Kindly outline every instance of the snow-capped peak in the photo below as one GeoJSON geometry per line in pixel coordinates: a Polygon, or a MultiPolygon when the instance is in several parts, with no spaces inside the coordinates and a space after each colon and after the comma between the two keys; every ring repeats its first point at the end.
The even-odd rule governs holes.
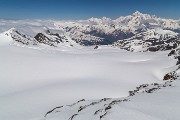
{"type": "Polygon", "coordinates": [[[62,47],[60,48],[69,47],[77,47],[78,45],[68,36],[63,35],[57,32],[60,32],[56,30],[51,30],[47,28],[46,29],[46,30],[39,31],[39,33],[36,33],[36,36],[32,36],[25,34],[13,27],[14,28],[9,29],[9,30],[4,32],[0,34],[0,45],[9,45],[9,44],[13,45],[22,46],[26,45],[31,46],[35,45],[42,46],[47,45],[45,46],[62,47]]]}
{"type": "Polygon", "coordinates": [[[11,33],[17,30],[16,29],[16,28],[13,27],[7,31],[5,31],[11,33]]]}
{"type": "Polygon", "coordinates": [[[138,11],[135,12],[131,15],[135,16],[139,16],[144,14],[138,11]]]}
{"type": "MultiPolygon", "coordinates": [[[[54,33],[58,33],[61,37],[61,35],[68,36],[72,39],[69,41],[74,41],[83,45],[107,45],[117,41],[120,40],[128,39],[143,32],[148,32],[148,30],[153,30],[159,28],[163,30],[168,30],[180,33],[180,21],[171,19],[165,19],[154,16],[155,15],[145,14],[138,11],[137,11],[127,16],[118,17],[120,18],[114,20],[106,17],[99,18],[95,18],[93,17],[89,19],[85,20],[57,21],[47,21],[42,23],[42,21],[37,21],[40,22],[38,26],[33,24],[34,25],[25,22],[19,21],[12,23],[9,24],[13,26],[11,27],[15,27],[24,34],[22,35],[27,35],[32,36],[33,40],[38,33],[41,33],[45,35],[45,36],[49,36],[48,31],[51,30],[53,34],[54,33]]],[[[15,28],[11,28],[8,32],[9,33],[17,33],[17,30],[15,28]]],[[[0,25],[0,31],[4,31],[4,29],[6,30],[10,27],[2,28],[5,26],[0,25]]],[[[58,37],[57,36],[50,35],[50,39],[53,36],[53,39],[58,37]]],[[[173,32],[172,32],[168,34],[173,34],[173,32]]]]}
{"type": "Polygon", "coordinates": [[[150,19],[156,19],[156,16],[155,15],[145,14],[138,11],[137,11],[135,12],[131,15],[131,16],[135,18],[137,21],[137,18],[139,17],[141,19],[138,19],[140,21],[142,21],[150,19]]]}
{"type": "Polygon", "coordinates": [[[11,36],[13,30],[14,32],[15,28],[11,28],[11,29],[0,34],[0,45],[6,45],[10,44],[13,40],[11,36]]]}

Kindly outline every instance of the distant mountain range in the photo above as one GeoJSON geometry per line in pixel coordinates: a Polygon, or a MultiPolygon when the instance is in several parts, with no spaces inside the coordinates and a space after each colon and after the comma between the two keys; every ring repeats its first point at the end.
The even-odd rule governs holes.
{"type": "Polygon", "coordinates": [[[179,45],[180,41],[180,20],[177,20],[160,18],[154,15],[144,14],[137,11],[131,15],[120,17],[114,20],[105,17],[101,18],[91,18],[87,20],[66,21],[62,20],[61,21],[53,20],[15,20],[17,21],[9,20],[0,20],[0,32],[9,31],[13,40],[20,43],[28,45],[31,44],[35,45],[39,43],[44,44],[51,46],[57,47],[61,44],[62,47],[64,45],[73,47],[74,45],[78,43],[85,46],[98,45],[111,45],[114,47],[119,47],[119,48],[131,51],[150,51],[167,50],[175,48],[179,45]]]}

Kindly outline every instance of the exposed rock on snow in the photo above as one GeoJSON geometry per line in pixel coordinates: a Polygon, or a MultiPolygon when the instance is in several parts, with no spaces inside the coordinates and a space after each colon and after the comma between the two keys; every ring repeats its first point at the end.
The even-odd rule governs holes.
{"type": "MultiPolygon", "coordinates": [[[[119,40],[129,39],[141,33],[147,32],[146,33],[146,34],[152,30],[150,34],[154,33],[155,39],[157,36],[153,29],[159,29],[159,32],[164,32],[162,33],[160,33],[161,37],[161,39],[165,38],[168,36],[163,36],[164,33],[165,32],[169,32],[170,34],[174,35],[174,32],[178,32],[180,28],[180,22],[179,20],[167,19],[159,18],[153,15],[145,14],[144,14],[137,11],[131,15],[123,17],[119,17],[118,19],[113,20],[109,18],[105,18],[105,17],[100,19],[98,18],[92,18],[88,20],[70,21],[65,21],[67,22],[61,21],[55,22],[55,26],[63,30],[69,34],[72,39],[79,43],[84,45],[105,44],[111,44],[119,40]]],[[[152,38],[152,34],[150,37],[152,38]]],[[[148,38],[145,39],[148,40],[148,38]]]]}
{"type": "Polygon", "coordinates": [[[180,61],[180,34],[180,20],[165,19],[150,15],[141,13],[137,11],[131,15],[123,17],[113,20],[105,17],[101,18],[92,18],[88,20],[70,21],[58,21],[28,20],[12,21],[0,20],[4,24],[0,26],[0,41],[0,107],[0,119],[5,120],[26,120],[31,119],[44,120],[101,120],[99,119],[116,120],[122,119],[129,120],[179,120],[179,91],[180,84],[178,80],[180,73],[179,65],[180,61]],[[77,44],[86,45],[95,45],[90,47],[82,47],[77,44]],[[147,51],[159,51],[154,53],[151,52],[143,53],[147,51]],[[164,50],[172,50],[169,54],[164,50]],[[128,51],[143,51],[133,53],[128,51]],[[74,48],[83,48],[81,49],[73,49],[74,48]],[[110,45],[108,46],[100,46],[102,45],[110,45]],[[36,45],[36,48],[31,47],[36,45]],[[70,48],[73,51],[68,51],[70,48]],[[110,46],[112,43],[114,47],[110,46]],[[129,50],[126,51],[120,49],[129,50]],[[59,106],[61,104],[64,106],[59,106]]]}
{"type": "MultiPolygon", "coordinates": [[[[4,31],[13,27],[18,29],[19,33],[23,33],[23,35],[30,36],[34,37],[40,33],[44,34],[46,39],[43,43],[45,43],[51,46],[57,46],[56,42],[62,42],[58,40],[62,40],[67,38],[67,39],[74,42],[87,46],[92,45],[110,45],[112,44],[126,50],[135,51],[151,51],[164,50],[173,48],[177,46],[174,41],[179,40],[180,26],[180,21],[178,20],[160,18],[153,15],[144,14],[137,11],[131,15],[125,16],[120,17],[114,20],[105,17],[101,18],[93,18],[86,20],[67,21],[39,20],[30,20],[8,21],[0,20],[0,22],[5,23],[2,25],[0,25],[0,31],[4,31]],[[151,47],[155,44],[155,47],[151,47]],[[65,36],[65,38],[61,37],[65,36]]],[[[26,40],[23,43],[28,44],[26,40]]],[[[71,47],[74,44],[70,44],[71,47]]],[[[25,39],[27,38],[22,38],[25,39]]]]}
{"type": "Polygon", "coordinates": [[[180,38],[178,34],[174,32],[168,30],[156,29],[152,29],[145,32],[140,33],[131,38],[123,40],[119,40],[112,45],[120,48],[123,49],[130,51],[152,51],[152,52],[165,50],[169,50],[177,48],[180,43],[180,38]]]}
{"type": "Polygon", "coordinates": [[[1,38],[0,39],[4,41],[6,41],[7,44],[14,44],[12,43],[16,42],[23,45],[37,45],[38,42],[32,37],[24,34],[20,32],[14,28],[11,29],[5,32],[0,34],[1,38]]]}
{"type": "MultiPolygon", "coordinates": [[[[90,119],[98,120],[111,118],[111,119],[115,117],[117,119],[121,118],[121,117],[125,118],[127,117],[125,113],[124,115],[124,111],[128,111],[125,109],[121,115],[118,114],[120,109],[115,109],[117,110],[113,111],[114,107],[116,108],[117,106],[124,107],[124,102],[129,102],[131,103],[136,97],[137,95],[142,96],[142,94],[146,93],[147,94],[152,93],[158,90],[166,88],[166,87],[170,87],[174,86],[174,80],[177,80],[179,76],[179,66],[177,65],[172,69],[176,69],[175,70],[169,73],[165,74],[165,75],[163,79],[164,80],[166,81],[161,84],[157,83],[147,84],[143,84],[137,87],[136,88],[135,90],[131,91],[129,91],[129,97],[123,98],[106,98],[99,100],[88,101],[84,100],[85,99],[79,101],[71,106],[70,106],[63,108],[55,108],[46,114],[45,117],[46,120],[51,119],[55,120],[59,118],[66,120],[68,118],[71,120],[75,119],[76,120],[83,119],[85,118],[89,120],[90,119]],[[69,113],[73,114],[72,116],[68,116],[68,115],[64,113],[69,113]],[[115,115],[115,116],[112,115],[116,114],[115,115]]],[[[167,55],[169,56],[174,54],[177,49],[172,51],[167,55]]],[[[147,118],[147,120],[154,119],[152,120],[156,120],[156,118],[147,118]]],[[[135,119],[131,117],[127,119],[130,120],[135,119]]],[[[177,117],[172,117],[175,118],[177,117]]]]}
{"type": "MultiPolygon", "coordinates": [[[[174,86],[173,81],[166,81],[165,83],[161,84],[156,83],[150,84],[145,84],[141,85],[134,90],[133,91],[129,91],[129,97],[125,98],[106,98],[99,100],[88,101],[84,100],[79,101],[75,104],[72,105],[74,106],[69,106],[69,105],[57,107],[46,113],[45,116],[46,120],[51,119],[55,120],[59,118],[63,119],[64,120],[73,120],[76,116],[78,120],[83,118],[87,118],[88,120],[92,118],[96,120],[103,119],[104,119],[110,115],[108,114],[117,113],[118,113],[118,110],[116,111],[111,110],[113,109],[113,108],[122,104],[125,102],[131,102],[132,96],[136,95],[137,94],[141,95],[143,93],[152,93],[156,91],[157,90],[167,87],[174,86]],[[71,113],[72,115],[69,116],[65,114],[67,113],[71,113]],[[60,117],[57,117],[58,116],[60,117]]],[[[117,115],[117,116],[115,117],[120,118],[122,117],[117,115]]]]}
{"type": "Polygon", "coordinates": [[[2,45],[3,43],[10,44],[27,45],[31,45],[31,46],[43,44],[55,47],[71,47],[78,46],[77,43],[76,44],[73,40],[72,41],[70,37],[64,35],[60,35],[57,33],[53,33],[48,30],[47,32],[41,33],[36,33],[38,34],[34,37],[27,35],[24,34],[20,32],[14,28],[11,29],[5,32],[0,34],[1,41],[0,42],[2,45]]]}

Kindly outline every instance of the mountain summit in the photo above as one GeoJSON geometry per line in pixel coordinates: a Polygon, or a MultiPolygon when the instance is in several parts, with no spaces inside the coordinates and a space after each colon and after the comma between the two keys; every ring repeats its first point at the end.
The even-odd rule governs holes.
{"type": "MultiPolygon", "coordinates": [[[[118,42],[118,47],[123,45],[119,45],[122,41],[137,40],[141,40],[141,42],[148,41],[148,42],[154,40],[169,41],[173,40],[173,42],[178,44],[177,40],[179,39],[180,27],[180,20],[166,19],[157,17],[154,15],[145,14],[137,11],[127,16],[122,16],[114,20],[106,17],[100,18],[92,18],[85,20],[77,20],[61,21],[49,20],[45,21],[41,20],[30,20],[8,21],[1,21],[7,25],[0,25],[0,31],[3,31],[5,29],[9,29],[15,27],[18,31],[16,30],[16,36],[21,36],[17,38],[14,36],[14,40],[16,38],[16,41],[20,41],[24,40],[25,43],[29,44],[29,41],[34,41],[39,42],[42,44],[46,44],[50,46],[54,46],[56,47],[61,44],[65,45],[72,47],[75,43],[75,42],[85,46],[98,45],[117,45],[118,42]],[[169,35],[164,38],[164,35],[168,30],[169,35]],[[29,38],[29,40],[25,40],[24,36],[29,38]],[[49,34],[48,31],[53,31],[49,34]],[[66,39],[68,39],[69,42],[66,42],[66,39]],[[22,33],[24,34],[17,34],[22,33]],[[18,39],[21,38],[21,40],[18,39]],[[41,39],[44,38],[44,40],[41,39]]],[[[163,42],[157,42],[156,43],[166,44],[163,42]]]]}
{"type": "Polygon", "coordinates": [[[131,15],[135,16],[139,16],[144,14],[138,11],[136,11],[131,15]]]}

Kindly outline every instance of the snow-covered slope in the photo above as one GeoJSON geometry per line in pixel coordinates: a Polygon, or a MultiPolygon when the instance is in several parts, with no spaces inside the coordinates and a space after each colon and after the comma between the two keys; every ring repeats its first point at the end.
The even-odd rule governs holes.
{"type": "MultiPolygon", "coordinates": [[[[65,52],[62,51],[31,49],[25,47],[9,46],[1,46],[0,49],[0,96],[0,119],[7,120],[29,120],[33,119],[35,120],[44,119],[44,115],[50,110],[58,106],[70,104],[82,99],[100,101],[97,99],[108,98],[119,98],[129,96],[129,90],[132,90],[141,84],[162,83],[163,76],[167,71],[166,69],[176,64],[176,60],[170,59],[167,55],[168,52],[144,53],[134,53],[108,47],[95,50],[91,48],[84,48],[80,50],[65,52]]],[[[66,117],[71,117],[75,112],[73,107],[72,114],[68,111],[64,111],[69,115],[66,117]]],[[[85,105],[91,103],[92,101],[85,102],[85,105]]],[[[98,108],[99,107],[93,108],[92,112],[98,108]]],[[[61,119],[61,117],[55,117],[55,119],[61,119]]],[[[89,114],[88,111],[85,113],[89,114]]]]}
{"type": "Polygon", "coordinates": [[[132,30],[134,29],[135,30],[140,29],[144,28],[142,29],[148,28],[161,27],[163,29],[169,29],[173,30],[178,29],[180,28],[179,20],[168,19],[160,18],[154,15],[144,14],[138,11],[137,11],[131,15],[123,17],[119,17],[119,18],[115,20],[116,23],[123,24],[127,26],[132,30]]]}
{"type": "Polygon", "coordinates": [[[179,34],[169,30],[165,30],[158,28],[154,29],[148,29],[147,31],[139,33],[132,37],[127,39],[117,41],[112,45],[120,48],[123,49],[130,51],[153,51],[166,50],[175,49],[178,45],[179,47],[180,42],[180,38],[179,34]]]}
{"type": "Polygon", "coordinates": [[[55,26],[65,31],[70,35],[72,39],[84,45],[105,44],[111,44],[116,41],[130,38],[138,34],[143,32],[147,32],[150,29],[154,29],[159,28],[165,30],[170,30],[175,32],[179,32],[180,28],[180,21],[178,20],[159,18],[154,15],[144,14],[143,14],[137,11],[131,15],[117,18],[118,19],[113,20],[109,18],[104,17],[102,18],[92,18],[87,20],[71,21],[61,21],[55,22],[55,26]]]}
{"type": "Polygon", "coordinates": [[[179,20],[165,19],[150,15],[136,12],[131,15],[123,17],[113,20],[105,17],[101,18],[93,18],[86,20],[71,21],[37,20],[0,20],[0,113],[0,120],[85,120],[109,119],[117,120],[121,119],[132,120],[178,120],[179,111],[179,81],[174,82],[174,79],[179,79],[180,72],[179,69],[180,58],[179,35],[179,20]],[[107,46],[96,47],[92,46],[81,46],[77,43],[84,45],[93,45],[112,44],[117,47],[107,46]],[[157,52],[128,52],[130,51],[155,51],[157,52]],[[129,51],[122,50],[123,48],[129,51]]]}
{"type": "Polygon", "coordinates": [[[180,20],[166,19],[157,17],[154,15],[144,14],[137,11],[131,15],[126,16],[122,16],[114,20],[109,18],[104,17],[102,18],[92,18],[85,20],[52,20],[0,20],[0,33],[1,33],[10,29],[13,27],[15,28],[22,33],[29,36],[35,36],[39,33],[43,33],[49,30],[53,31],[52,33],[56,32],[55,33],[61,34],[69,37],[76,42],[81,44],[82,45],[108,45],[118,41],[118,40],[122,40],[131,38],[141,33],[156,29],[168,30],[173,32],[180,33],[180,20]]]}
{"type": "MultiPolygon", "coordinates": [[[[43,47],[43,44],[44,45],[51,46],[59,48],[74,47],[76,47],[76,49],[79,45],[72,40],[71,39],[70,37],[58,33],[59,31],[57,32],[53,30],[52,31],[48,29],[42,31],[38,31],[41,33],[37,33],[34,37],[32,36],[21,33],[20,31],[14,28],[11,28],[11,29],[7,31],[0,34],[0,45],[6,45],[8,44],[13,45],[24,46],[39,47],[43,47]]],[[[44,47],[46,48],[45,46],[44,47]]]]}
{"type": "Polygon", "coordinates": [[[47,112],[44,117],[44,120],[82,120],[86,119],[87,120],[107,120],[111,119],[116,120],[122,119],[129,120],[161,120],[168,119],[179,120],[178,116],[180,108],[177,106],[179,106],[179,102],[178,101],[180,97],[176,95],[179,93],[179,80],[176,84],[174,89],[174,83],[170,81],[169,81],[164,84],[157,84],[157,83],[143,88],[136,96],[132,96],[124,98],[105,98],[98,100],[93,100],[89,101],[83,99],[77,102],[70,105],[59,106],[47,112]]]}
{"type": "Polygon", "coordinates": [[[12,38],[10,32],[11,34],[11,29],[10,31],[4,32],[0,34],[0,45],[7,45],[11,43],[12,42],[13,42],[12,38]]]}
{"type": "MultiPolygon", "coordinates": [[[[116,120],[122,119],[129,120],[140,120],[138,119],[145,120],[179,120],[179,116],[178,116],[180,112],[179,103],[180,96],[179,95],[180,84],[179,80],[180,70],[179,63],[180,65],[179,51],[178,47],[173,54],[167,56],[173,56],[172,59],[178,58],[178,62],[170,67],[161,70],[161,72],[165,74],[163,79],[161,79],[165,81],[162,83],[142,84],[135,89],[129,92],[129,96],[122,98],[105,98],[97,100],[87,100],[83,99],[76,102],[72,104],[58,106],[48,111],[44,115],[44,120],[59,120],[57,119],[66,120],[85,120],[83,119],[90,120],[107,120],[111,119],[116,120]]],[[[159,73],[155,75],[160,75],[159,73]]]]}
{"type": "Polygon", "coordinates": [[[11,28],[11,29],[7,31],[0,34],[0,43],[1,45],[6,44],[16,44],[16,43],[28,45],[37,45],[37,41],[33,38],[31,36],[25,35],[19,32],[14,28],[11,28]]]}
{"type": "Polygon", "coordinates": [[[40,43],[51,46],[56,47],[71,47],[78,46],[76,42],[75,44],[75,41],[71,40],[71,38],[67,36],[58,34],[59,33],[53,33],[49,30],[43,33],[38,33],[34,38],[40,43]]]}

